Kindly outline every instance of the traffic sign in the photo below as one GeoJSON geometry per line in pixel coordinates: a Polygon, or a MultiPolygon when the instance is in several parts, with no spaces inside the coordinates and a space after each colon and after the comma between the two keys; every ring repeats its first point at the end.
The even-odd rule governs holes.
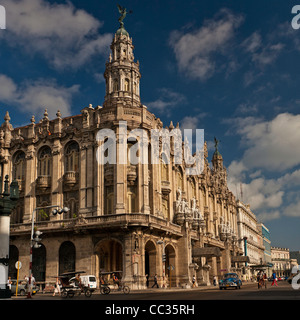
{"type": "Polygon", "coordinates": [[[18,260],[15,264],[15,268],[17,269],[21,269],[22,267],[22,263],[19,261],[18,260]]]}

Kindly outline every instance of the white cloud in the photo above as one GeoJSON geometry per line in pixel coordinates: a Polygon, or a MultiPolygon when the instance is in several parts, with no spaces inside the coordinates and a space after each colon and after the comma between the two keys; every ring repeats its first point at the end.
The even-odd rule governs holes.
{"type": "Polygon", "coordinates": [[[300,169],[296,168],[300,165],[300,150],[298,147],[298,142],[300,138],[300,115],[295,115],[287,113],[278,114],[274,119],[267,121],[251,117],[234,121],[236,133],[240,134],[245,150],[244,154],[240,161],[234,160],[228,168],[228,183],[230,188],[234,193],[238,188],[238,197],[240,197],[240,184],[242,187],[243,195],[243,199],[246,203],[250,203],[252,209],[257,211],[262,219],[263,217],[269,220],[279,217],[280,213],[291,216],[300,216],[300,212],[297,208],[298,201],[295,195],[295,191],[300,189],[300,169]],[[274,178],[266,178],[262,172],[267,172],[274,174],[274,178]]]}
{"type": "Polygon", "coordinates": [[[287,206],[284,210],[284,215],[292,217],[300,217],[300,199],[298,199],[298,201],[287,206]]]}
{"type": "Polygon", "coordinates": [[[180,93],[176,92],[171,89],[167,88],[163,88],[159,89],[159,95],[160,95],[158,99],[154,101],[146,103],[147,107],[151,110],[151,109],[155,110],[160,113],[166,113],[169,117],[171,113],[171,109],[179,105],[179,104],[183,104],[187,101],[186,100],[185,96],[180,93]]]}
{"type": "Polygon", "coordinates": [[[62,112],[63,116],[67,116],[71,114],[71,103],[73,95],[79,91],[79,85],[74,85],[69,88],[59,86],[55,81],[45,80],[41,80],[33,82],[26,82],[19,86],[10,78],[5,75],[0,75],[0,101],[9,105],[17,107],[21,112],[30,112],[37,116],[41,116],[46,108],[47,109],[50,117],[54,118],[58,109],[62,112]]]}
{"type": "Polygon", "coordinates": [[[51,4],[44,0],[3,0],[1,4],[6,7],[7,15],[7,28],[6,32],[1,34],[3,40],[5,39],[8,44],[15,47],[19,47],[27,53],[33,55],[37,53],[42,54],[54,68],[61,69],[68,67],[76,68],[81,66],[91,58],[95,54],[102,54],[108,50],[112,37],[110,34],[99,34],[98,30],[102,25],[102,23],[84,10],[76,9],[70,1],[65,4],[51,4]]]}
{"type": "Polygon", "coordinates": [[[204,81],[209,78],[214,74],[216,67],[216,63],[213,56],[216,52],[225,54],[226,49],[230,42],[233,38],[236,30],[241,23],[243,19],[241,16],[233,14],[225,9],[221,9],[214,19],[204,21],[203,26],[195,31],[185,33],[178,31],[173,31],[171,34],[169,44],[173,48],[177,61],[179,69],[191,78],[197,78],[204,81]]]}
{"type": "MultiPolygon", "coordinates": [[[[256,31],[247,38],[242,42],[241,46],[246,52],[250,54],[252,60],[257,66],[262,67],[270,64],[274,62],[282,51],[284,47],[284,44],[275,39],[270,33],[268,39],[264,40],[258,31],[256,31]]],[[[278,35],[277,31],[273,32],[278,35]]],[[[247,77],[249,77],[249,73],[247,77]]]]}

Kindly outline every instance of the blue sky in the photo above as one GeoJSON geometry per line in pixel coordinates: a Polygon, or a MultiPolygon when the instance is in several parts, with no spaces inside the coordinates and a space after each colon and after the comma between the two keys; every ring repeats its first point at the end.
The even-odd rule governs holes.
{"type": "MultiPolygon", "coordinates": [[[[242,189],[244,203],[249,202],[253,211],[270,230],[273,246],[287,247],[291,250],[300,250],[300,147],[300,93],[299,89],[300,31],[292,28],[292,8],[298,2],[285,0],[219,1],[215,0],[191,1],[122,0],[120,4],[134,12],[125,19],[125,26],[135,45],[135,58],[140,61],[141,75],[141,98],[143,103],[166,124],[179,122],[183,128],[205,129],[205,139],[208,143],[210,160],[212,155],[214,135],[221,140],[220,150],[228,171],[228,182],[233,193],[240,197],[242,189]]],[[[14,127],[29,123],[33,113],[39,121],[46,107],[51,118],[55,118],[56,113],[59,108],[64,116],[80,113],[81,109],[91,104],[95,106],[103,104],[105,89],[103,74],[113,34],[119,27],[117,1],[105,0],[100,1],[0,0],[7,12],[7,30],[0,30],[0,108],[2,116],[9,110],[14,127]]]]}

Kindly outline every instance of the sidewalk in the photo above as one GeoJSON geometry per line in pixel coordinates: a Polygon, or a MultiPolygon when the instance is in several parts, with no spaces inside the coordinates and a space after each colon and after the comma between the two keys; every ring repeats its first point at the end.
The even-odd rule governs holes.
{"type": "MultiPolygon", "coordinates": [[[[185,291],[189,291],[208,290],[219,290],[219,285],[214,286],[212,285],[208,286],[200,286],[193,288],[174,287],[169,288],[155,288],[139,289],[131,290],[132,293],[137,293],[142,292],[147,293],[164,291],[168,292],[185,291]]],[[[256,284],[253,282],[243,282],[242,287],[244,286],[256,284]]]]}

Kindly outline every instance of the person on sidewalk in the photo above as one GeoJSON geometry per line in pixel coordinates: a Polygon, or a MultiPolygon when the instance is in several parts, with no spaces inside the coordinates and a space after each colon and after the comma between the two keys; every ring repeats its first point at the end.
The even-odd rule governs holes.
{"type": "Polygon", "coordinates": [[[159,287],[157,280],[157,274],[155,274],[154,279],[154,283],[152,287],[152,288],[156,286],[158,289],[159,287]]]}
{"type": "Polygon", "coordinates": [[[275,284],[277,286],[278,286],[277,283],[277,279],[275,271],[274,271],[272,275],[272,279],[273,279],[271,286],[273,286],[275,284]]]}
{"type": "Polygon", "coordinates": [[[195,275],[193,275],[192,282],[192,286],[193,288],[196,287],[196,279],[195,275]]]}

